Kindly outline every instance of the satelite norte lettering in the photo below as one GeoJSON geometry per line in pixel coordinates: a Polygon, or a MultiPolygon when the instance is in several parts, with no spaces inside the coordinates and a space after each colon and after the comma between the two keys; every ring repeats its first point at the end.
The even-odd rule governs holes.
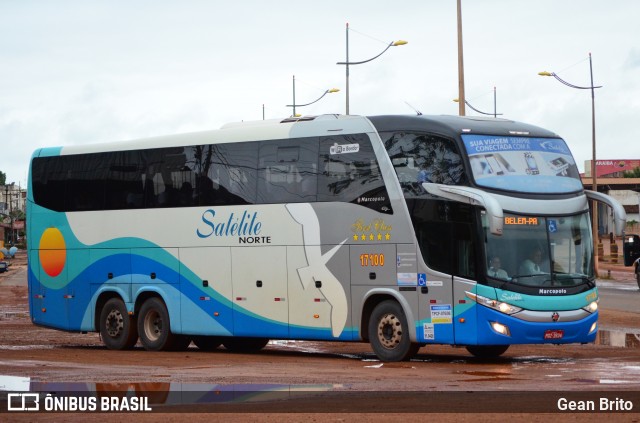
{"type": "Polygon", "coordinates": [[[241,217],[237,216],[232,212],[226,221],[220,222],[215,221],[216,212],[212,209],[208,209],[203,212],[201,219],[206,226],[203,230],[197,229],[196,232],[199,238],[207,238],[213,235],[218,237],[231,236],[238,236],[242,237],[251,236],[256,236],[260,234],[262,224],[258,219],[258,212],[250,212],[244,211],[241,217]]]}

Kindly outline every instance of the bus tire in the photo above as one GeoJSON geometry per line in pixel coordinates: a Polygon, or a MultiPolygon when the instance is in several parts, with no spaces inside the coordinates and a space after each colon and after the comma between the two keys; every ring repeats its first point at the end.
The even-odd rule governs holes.
{"type": "Polygon", "coordinates": [[[254,353],[259,351],[263,349],[268,343],[270,339],[263,338],[235,337],[231,337],[224,340],[223,344],[226,349],[232,352],[241,353],[254,353]]]}
{"type": "Polygon", "coordinates": [[[488,359],[493,358],[497,358],[509,349],[509,345],[477,345],[471,346],[466,346],[467,351],[475,357],[488,359]]]}
{"type": "Polygon", "coordinates": [[[368,328],[369,340],[372,348],[377,357],[382,361],[389,362],[403,361],[408,360],[417,353],[420,347],[419,343],[412,343],[409,334],[409,329],[405,314],[399,303],[393,300],[386,300],[377,305],[374,309],[370,317],[368,328]]]}
{"type": "Polygon", "coordinates": [[[640,273],[639,271],[640,269],[636,269],[636,273],[635,274],[637,282],[639,288],[640,290],[640,273]]]}
{"type": "Polygon", "coordinates": [[[184,336],[173,334],[170,329],[170,320],[168,311],[163,301],[155,296],[146,300],[141,307],[138,316],[138,331],[141,342],[145,350],[152,351],[176,350],[185,349],[189,345],[190,339],[184,336]]]}
{"type": "Polygon", "coordinates": [[[201,350],[206,351],[212,351],[218,348],[222,343],[219,337],[209,336],[194,336],[193,339],[194,344],[201,350]]]}
{"type": "Polygon", "coordinates": [[[123,301],[119,298],[111,298],[105,303],[100,312],[99,331],[103,342],[108,349],[115,350],[122,350],[131,349],[136,343],[138,339],[138,333],[135,318],[129,315],[126,307],[123,301]]]}

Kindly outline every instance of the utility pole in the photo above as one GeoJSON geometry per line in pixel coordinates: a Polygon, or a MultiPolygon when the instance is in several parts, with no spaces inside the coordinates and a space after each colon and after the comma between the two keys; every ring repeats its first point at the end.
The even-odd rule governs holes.
{"type": "Polygon", "coordinates": [[[461,0],[457,0],[457,24],[458,46],[458,79],[459,93],[458,97],[459,101],[459,116],[465,116],[466,112],[465,109],[466,101],[465,97],[464,74],[463,51],[462,28],[462,23],[461,0]]]}

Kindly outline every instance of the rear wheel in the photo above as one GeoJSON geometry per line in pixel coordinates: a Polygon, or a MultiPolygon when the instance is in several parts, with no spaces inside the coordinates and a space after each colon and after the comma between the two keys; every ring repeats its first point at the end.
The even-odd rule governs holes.
{"type": "Polygon", "coordinates": [[[264,348],[268,343],[270,339],[262,338],[252,338],[234,337],[223,340],[223,344],[226,349],[232,352],[245,353],[252,353],[257,352],[264,348]]]}
{"type": "Polygon", "coordinates": [[[636,271],[636,278],[639,289],[640,289],[640,268],[637,268],[636,271]]]}
{"type": "Polygon", "coordinates": [[[112,298],[105,303],[100,313],[100,318],[99,322],[100,326],[99,331],[104,344],[110,349],[115,350],[121,350],[130,349],[136,344],[138,337],[138,333],[135,318],[129,315],[126,307],[123,301],[119,298],[112,298]]]}
{"type": "Polygon", "coordinates": [[[405,314],[401,306],[396,301],[388,300],[377,305],[372,312],[368,328],[369,340],[373,350],[380,360],[390,362],[408,360],[418,352],[421,344],[412,343],[409,336],[409,330],[405,314]]]}
{"type": "Polygon", "coordinates": [[[190,342],[189,338],[183,335],[177,335],[172,333],[170,329],[170,318],[166,307],[163,301],[158,298],[154,297],[146,300],[140,309],[138,317],[138,331],[142,345],[145,349],[150,351],[173,350],[182,350],[187,348],[190,342]]]}
{"type": "Polygon", "coordinates": [[[474,356],[478,358],[497,358],[509,349],[509,345],[484,345],[482,346],[467,346],[466,349],[474,356]]]}

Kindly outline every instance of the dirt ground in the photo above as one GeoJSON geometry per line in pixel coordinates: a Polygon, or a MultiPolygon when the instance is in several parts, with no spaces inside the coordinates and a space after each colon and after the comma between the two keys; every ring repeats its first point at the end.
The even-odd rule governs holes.
{"type": "MultiPolygon", "coordinates": [[[[353,392],[442,391],[535,391],[556,390],[579,391],[600,390],[603,386],[590,384],[588,379],[566,377],[546,386],[549,375],[542,375],[546,366],[581,363],[593,363],[594,357],[603,362],[624,362],[627,367],[640,369],[640,355],[637,348],[615,348],[603,345],[573,345],[558,347],[547,345],[512,346],[505,355],[505,361],[473,363],[465,350],[444,346],[429,346],[421,350],[416,362],[384,364],[384,373],[370,371],[377,366],[382,367],[367,344],[358,343],[272,342],[259,354],[232,354],[222,349],[212,352],[201,352],[193,345],[185,352],[146,353],[139,345],[132,351],[108,351],[95,333],[85,334],[61,332],[32,325],[28,316],[28,295],[26,287],[26,255],[19,252],[9,271],[0,275],[0,385],[2,375],[28,378],[31,384],[46,389],[63,382],[72,387],[88,384],[94,390],[125,391],[142,387],[158,392],[189,384],[207,389],[228,386],[289,386],[302,386],[306,389],[325,389],[353,392]],[[529,362],[514,357],[532,357],[540,363],[526,372],[517,372],[519,368],[528,368],[529,362]]],[[[379,407],[382,399],[372,396],[359,404],[358,412],[341,412],[334,403],[326,404],[326,412],[318,413],[316,401],[313,413],[281,413],[277,406],[269,411],[238,413],[237,407],[223,417],[228,422],[245,421],[386,421],[399,415],[395,412],[366,413],[379,407]]],[[[600,328],[625,328],[640,331],[640,314],[600,308],[600,328]]],[[[509,416],[516,421],[547,421],[551,418],[563,421],[598,421],[603,416],[596,414],[520,414],[509,416]]],[[[135,420],[150,421],[210,421],[212,414],[135,414],[135,420]]],[[[506,414],[430,414],[425,418],[455,422],[502,420],[506,414]]],[[[99,421],[105,418],[103,414],[42,416],[53,421],[99,421]]],[[[634,276],[623,266],[603,266],[609,267],[611,279],[628,282],[634,276]]],[[[37,415],[0,414],[0,420],[21,421],[37,420],[37,415]]],[[[634,414],[616,414],[622,421],[640,421],[640,399],[635,405],[634,414]]],[[[639,391],[639,383],[614,388],[639,391]]],[[[401,418],[424,419],[426,415],[402,414],[401,418]]],[[[455,410],[457,397],[453,397],[451,409],[455,410]]],[[[125,413],[114,421],[129,419],[125,413]]],[[[400,408],[403,402],[393,398],[400,408]]]]}

